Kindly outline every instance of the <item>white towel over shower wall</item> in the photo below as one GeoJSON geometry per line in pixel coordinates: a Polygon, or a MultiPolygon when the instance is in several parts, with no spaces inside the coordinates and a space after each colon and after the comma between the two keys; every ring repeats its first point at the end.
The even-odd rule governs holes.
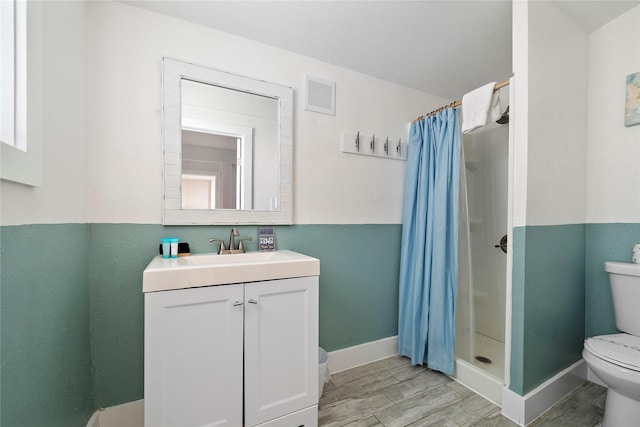
{"type": "Polygon", "coordinates": [[[487,122],[491,123],[497,120],[501,117],[501,109],[499,91],[493,91],[497,82],[491,82],[464,95],[462,99],[462,133],[469,133],[477,129],[485,126],[487,122]]]}

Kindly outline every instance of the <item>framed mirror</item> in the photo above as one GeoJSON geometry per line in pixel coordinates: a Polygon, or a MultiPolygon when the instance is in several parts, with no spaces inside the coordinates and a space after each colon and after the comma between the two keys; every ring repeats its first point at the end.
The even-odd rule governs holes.
{"type": "Polygon", "coordinates": [[[293,90],[288,87],[168,58],[163,58],[163,86],[164,206],[163,225],[261,224],[292,224],[292,154],[293,90]]]}

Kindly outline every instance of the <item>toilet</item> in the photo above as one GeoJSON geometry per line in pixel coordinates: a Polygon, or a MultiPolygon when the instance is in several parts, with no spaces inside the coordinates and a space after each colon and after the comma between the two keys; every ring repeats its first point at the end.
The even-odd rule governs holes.
{"type": "Polygon", "coordinates": [[[605,270],[609,275],[615,315],[616,326],[622,333],[592,337],[585,340],[584,349],[582,355],[589,368],[608,388],[603,423],[603,427],[626,426],[640,426],[640,264],[616,262],[605,262],[605,270]]]}

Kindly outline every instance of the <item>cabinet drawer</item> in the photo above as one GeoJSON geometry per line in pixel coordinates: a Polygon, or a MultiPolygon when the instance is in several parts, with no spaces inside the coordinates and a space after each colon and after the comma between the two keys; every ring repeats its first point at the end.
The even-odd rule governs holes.
{"type": "Polygon", "coordinates": [[[312,406],[307,408],[270,421],[260,424],[254,427],[318,427],[318,408],[316,404],[312,406]]]}

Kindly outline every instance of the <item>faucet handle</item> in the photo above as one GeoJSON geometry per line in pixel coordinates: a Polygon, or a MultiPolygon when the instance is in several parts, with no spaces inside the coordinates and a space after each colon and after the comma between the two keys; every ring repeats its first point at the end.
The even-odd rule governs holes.
{"type": "Polygon", "coordinates": [[[220,247],[218,253],[220,254],[224,251],[226,250],[225,243],[223,239],[212,238],[208,240],[210,241],[209,242],[213,243],[217,241],[220,242],[220,247]]]}
{"type": "Polygon", "coordinates": [[[245,252],[245,250],[243,242],[244,241],[246,240],[251,241],[253,240],[252,237],[244,237],[240,239],[239,238],[239,243],[238,250],[245,252]]]}

